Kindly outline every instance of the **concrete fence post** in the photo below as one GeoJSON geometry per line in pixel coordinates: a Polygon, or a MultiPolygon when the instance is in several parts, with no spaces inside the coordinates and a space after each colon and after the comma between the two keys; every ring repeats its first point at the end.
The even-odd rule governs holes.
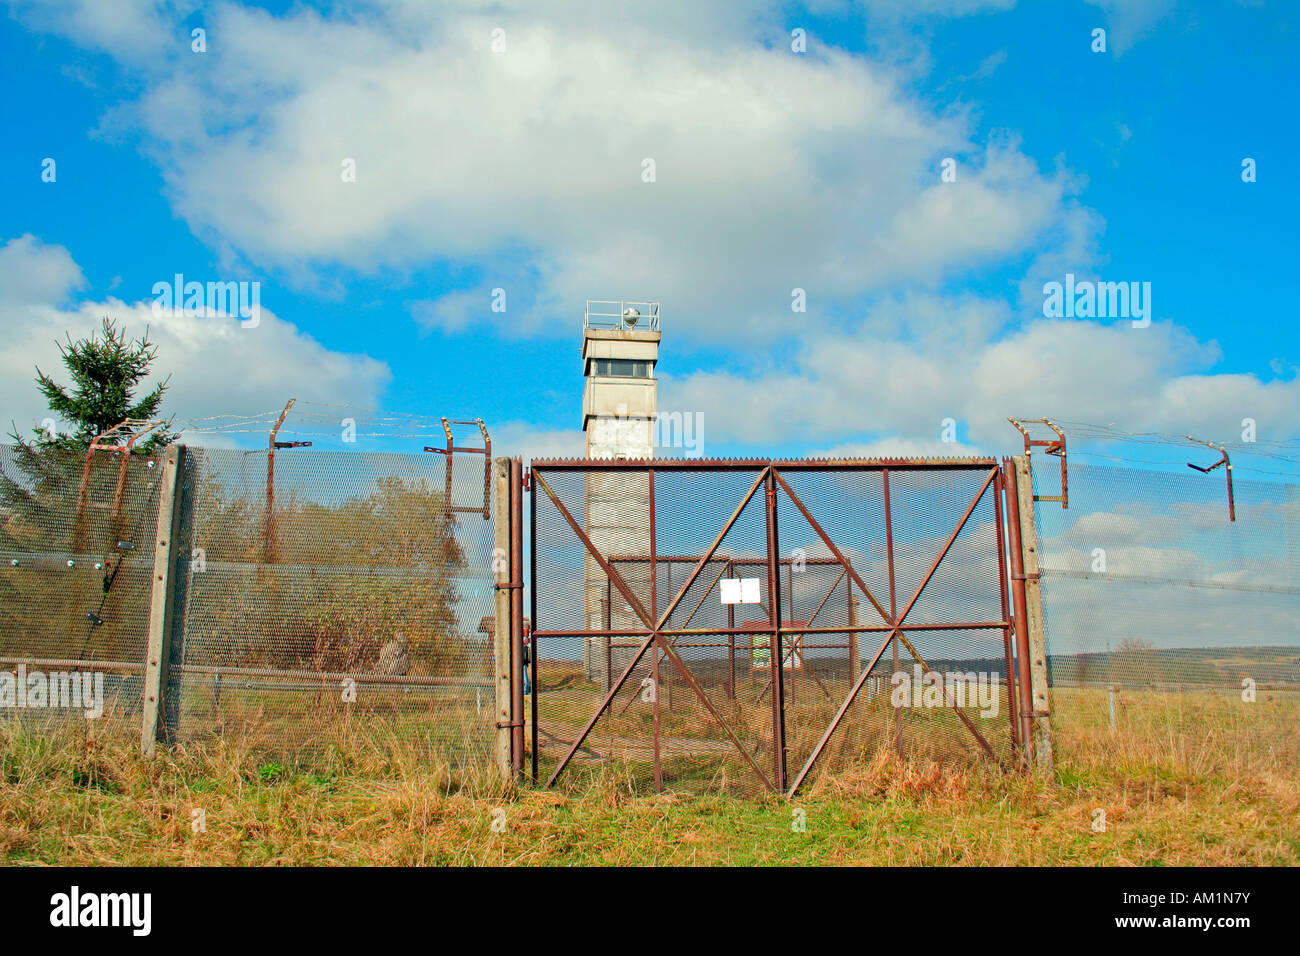
{"type": "Polygon", "coordinates": [[[165,723],[161,718],[167,685],[175,587],[176,544],[181,522],[180,496],[186,459],[186,448],[182,443],[167,445],[164,453],[158,489],[157,518],[155,528],[153,565],[144,677],[142,717],[141,749],[145,756],[152,755],[165,730],[165,723]]]}
{"type": "Polygon", "coordinates": [[[1030,686],[1033,709],[1032,713],[1033,751],[1039,770],[1050,770],[1053,765],[1053,755],[1045,629],[1042,600],[1031,466],[1029,455],[1019,455],[1012,458],[1016,470],[1023,570],[1026,578],[1025,592],[1030,653],[1029,658],[1030,686]]]}

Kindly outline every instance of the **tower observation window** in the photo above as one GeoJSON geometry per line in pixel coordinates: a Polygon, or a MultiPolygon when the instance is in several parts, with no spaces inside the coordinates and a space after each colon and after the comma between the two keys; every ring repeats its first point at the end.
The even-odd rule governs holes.
{"type": "Polygon", "coordinates": [[[651,363],[647,361],[641,361],[625,359],[592,359],[592,374],[599,376],[645,378],[650,376],[651,363]]]}

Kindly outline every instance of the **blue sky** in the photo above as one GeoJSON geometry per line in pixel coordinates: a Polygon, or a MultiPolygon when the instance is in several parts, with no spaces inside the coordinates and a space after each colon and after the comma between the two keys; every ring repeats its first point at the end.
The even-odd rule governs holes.
{"type": "Polygon", "coordinates": [[[1237,443],[1243,418],[1256,419],[1261,442],[1300,437],[1300,332],[1290,312],[1296,247],[1295,10],[1291,4],[1148,0],[1041,3],[1000,0],[712,5],[707,12],[671,2],[612,18],[596,3],[423,5],[58,3],[1,3],[0,53],[6,89],[0,112],[9,147],[0,154],[0,311],[4,417],[25,426],[43,416],[30,384],[32,364],[53,365],[53,338],[108,313],[156,329],[178,419],[265,411],[289,398],[487,421],[509,451],[580,454],[582,298],[662,299],[661,409],[703,413],[707,455],[1012,451],[1008,414],[1044,416],[1237,443]],[[269,318],[254,330],[214,317],[150,318],[151,287],[177,273],[202,281],[257,280],[269,318]],[[1151,283],[1154,321],[1147,329],[1121,319],[1047,321],[1041,312],[1043,281],[1083,278],[1151,283]],[[357,159],[357,183],[342,183],[336,171],[344,157],[357,159]],[[490,289],[507,289],[507,313],[490,313],[490,289]],[[808,312],[790,312],[790,289],[806,289],[808,312]],[[958,443],[941,442],[941,419],[956,420],[958,443]],[[957,182],[940,182],[943,158],[956,159],[957,182]],[[807,31],[807,53],[790,50],[793,29],[807,31]],[[642,158],[656,158],[656,182],[641,180],[642,158]],[[1241,181],[1243,158],[1257,161],[1257,182],[1241,181]],[[43,158],[57,160],[56,182],[41,181],[43,158]],[[206,52],[191,51],[193,28],[206,29],[206,52]],[[1097,27],[1107,30],[1107,51],[1091,51],[1097,27]],[[505,30],[505,50],[491,50],[492,29],[505,30]]]}

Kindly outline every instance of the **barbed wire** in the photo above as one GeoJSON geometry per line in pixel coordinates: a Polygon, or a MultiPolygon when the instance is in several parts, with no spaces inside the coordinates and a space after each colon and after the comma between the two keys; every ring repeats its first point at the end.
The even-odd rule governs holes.
{"type": "MultiPolygon", "coordinates": [[[[1106,459],[1125,463],[1168,466],[1175,463],[1172,459],[1152,459],[1113,454],[1078,447],[1079,442],[1113,443],[1122,446],[1132,445],[1181,451],[1196,450],[1199,446],[1184,434],[1150,431],[1127,431],[1114,423],[1100,424],[1053,418],[1053,422],[1066,432],[1068,455],[1106,459]]],[[[1218,442],[1233,458],[1234,471],[1290,477],[1296,477],[1300,469],[1300,439],[1272,440],[1265,439],[1256,441],[1232,440],[1218,442]],[[1286,471],[1261,467],[1240,461],[1243,456],[1247,458],[1258,458],[1294,466],[1297,471],[1286,471]]],[[[1031,420],[1022,423],[1031,426],[1038,423],[1031,420]]]]}

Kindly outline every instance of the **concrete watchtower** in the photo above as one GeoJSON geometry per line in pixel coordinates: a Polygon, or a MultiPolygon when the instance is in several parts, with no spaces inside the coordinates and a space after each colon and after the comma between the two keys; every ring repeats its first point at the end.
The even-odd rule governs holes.
{"type": "MultiPolygon", "coordinates": [[[[657,381],[655,375],[660,340],[659,303],[588,299],[585,313],[582,353],[584,368],[583,424],[588,459],[641,459],[654,457],[657,404],[657,381]]],[[[585,505],[586,531],[596,549],[605,557],[648,556],[650,541],[649,481],[644,474],[616,471],[588,473],[585,505]]],[[[590,555],[586,561],[585,616],[589,630],[644,630],[644,626],[590,555]]],[[[621,673],[633,655],[632,648],[610,647],[609,637],[587,638],[584,654],[586,676],[606,690],[621,673]]],[[[649,609],[649,564],[620,564],[617,568],[637,597],[649,609]]]]}

